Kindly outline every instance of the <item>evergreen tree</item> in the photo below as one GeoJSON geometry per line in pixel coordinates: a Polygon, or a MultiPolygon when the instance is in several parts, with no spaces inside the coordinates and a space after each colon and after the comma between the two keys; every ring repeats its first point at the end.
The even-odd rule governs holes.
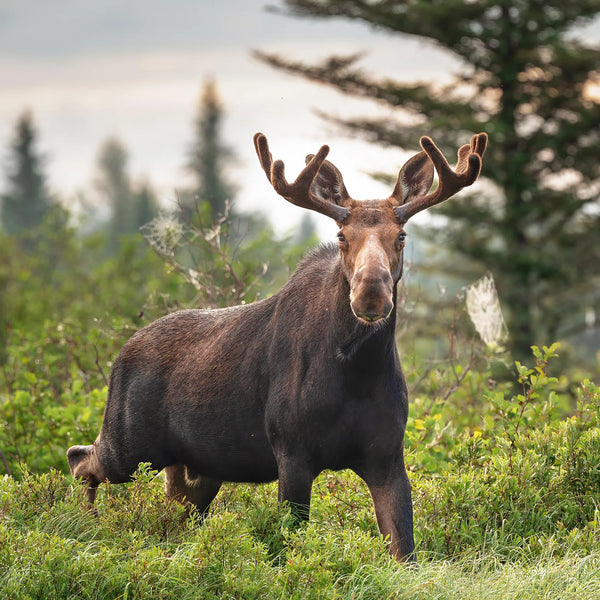
{"type": "Polygon", "coordinates": [[[415,2],[411,0],[284,0],[293,16],[349,18],[397,35],[409,34],[427,39],[461,59],[463,67],[451,84],[400,82],[369,75],[358,66],[359,55],[331,57],[313,66],[258,52],[258,57],[274,66],[330,86],[350,95],[370,98],[412,117],[411,125],[376,119],[335,120],[342,128],[378,143],[415,150],[420,135],[431,135],[449,157],[473,132],[486,131],[490,138],[482,174],[495,184],[492,191],[466,194],[436,209],[448,219],[441,225],[437,219],[428,229],[438,245],[452,249],[464,257],[456,263],[471,262],[493,271],[508,318],[513,354],[519,358],[529,354],[529,345],[546,343],[584,326],[585,307],[599,309],[600,213],[598,148],[600,140],[600,100],[597,93],[600,61],[600,49],[572,36],[573,28],[586,23],[600,12],[600,0],[565,2],[561,0],[439,0],[435,2],[415,2]]]}
{"type": "Polygon", "coordinates": [[[317,229],[314,221],[310,213],[306,212],[302,215],[294,237],[294,240],[297,244],[305,246],[317,239],[317,229]]]}
{"type": "Polygon", "coordinates": [[[133,219],[132,226],[135,231],[152,220],[156,215],[158,211],[157,207],[158,205],[154,192],[148,183],[144,182],[133,194],[133,219]]]}
{"type": "Polygon", "coordinates": [[[157,213],[157,203],[155,195],[149,183],[144,181],[139,187],[132,184],[128,170],[128,152],[122,143],[116,138],[109,138],[102,145],[97,158],[98,174],[95,184],[102,200],[110,209],[110,215],[108,223],[108,245],[111,252],[116,251],[123,235],[137,233],[141,227],[154,218],[157,213]]]}
{"type": "Polygon", "coordinates": [[[213,219],[225,213],[226,203],[232,202],[235,190],[233,186],[226,180],[224,173],[228,162],[233,156],[232,151],[221,142],[221,127],[223,115],[223,109],[214,81],[208,81],[203,88],[198,113],[195,124],[195,139],[190,150],[187,168],[194,180],[194,187],[186,196],[184,203],[193,210],[198,203],[206,202],[210,204],[213,219]]]}
{"type": "Polygon", "coordinates": [[[9,234],[20,234],[38,228],[53,203],[47,188],[46,176],[43,171],[43,160],[36,148],[37,135],[31,111],[25,111],[18,119],[15,130],[14,138],[11,144],[11,151],[6,171],[8,183],[6,191],[1,197],[0,204],[0,220],[3,230],[9,234]]]}
{"type": "Polygon", "coordinates": [[[118,247],[120,237],[132,231],[133,209],[133,194],[127,169],[128,155],[126,150],[122,143],[116,138],[109,138],[102,145],[98,155],[98,177],[96,181],[96,187],[102,199],[110,209],[110,217],[108,225],[108,243],[110,251],[114,252],[118,247]]]}

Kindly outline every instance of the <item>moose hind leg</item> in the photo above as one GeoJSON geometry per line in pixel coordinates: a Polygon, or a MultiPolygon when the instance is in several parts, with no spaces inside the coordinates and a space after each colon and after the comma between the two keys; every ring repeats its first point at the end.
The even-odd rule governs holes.
{"type": "Polygon", "coordinates": [[[165,487],[167,497],[172,498],[183,503],[190,503],[196,507],[204,518],[208,512],[208,508],[220,489],[222,482],[217,480],[196,474],[190,469],[182,464],[168,466],[165,468],[166,482],[165,487]]]}
{"type": "Polygon", "coordinates": [[[84,446],[79,445],[70,447],[67,452],[67,458],[72,476],[87,481],[87,494],[89,503],[94,504],[96,497],[99,483],[106,479],[105,473],[98,456],[96,444],[84,446]]]}

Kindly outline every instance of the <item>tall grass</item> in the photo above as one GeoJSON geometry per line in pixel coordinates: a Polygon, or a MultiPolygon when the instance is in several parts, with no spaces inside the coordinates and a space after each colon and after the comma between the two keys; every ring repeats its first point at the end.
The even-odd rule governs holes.
{"type": "MultiPolygon", "coordinates": [[[[466,544],[450,558],[429,550],[422,540],[417,569],[400,566],[387,553],[386,543],[376,533],[370,501],[362,483],[350,473],[324,474],[316,481],[312,521],[299,529],[291,529],[288,509],[277,504],[275,485],[256,486],[252,485],[226,486],[204,524],[196,514],[184,521],[182,508],[164,499],[161,477],[143,467],[132,485],[106,487],[99,495],[97,517],[86,510],[82,487],[58,472],[42,475],[25,474],[20,481],[5,477],[0,483],[0,598],[89,599],[285,598],[412,599],[591,599],[600,597],[600,549],[590,549],[575,532],[561,538],[540,536],[540,545],[524,544],[509,546],[503,540],[478,546],[466,544]]],[[[422,514],[417,520],[417,528],[427,519],[422,514]]]]}
{"type": "Polygon", "coordinates": [[[565,397],[556,393],[557,380],[546,375],[546,364],[555,349],[534,349],[536,364],[532,369],[518,364],[522,393],[514,395],[493,389],[485,400],[486,411],[478,426],[456,426],[464,417],[452,407],[436,405],[408,421],[407,458],[411,472],[419,568],[408,568],[393,561],[387,550],[387,542],[378,535],[370,494],[364,483],[350,471],[322,473],[314,483],[310,523],[294,528],[287,505],[278,505],[276,485],[224,484],[204,522],[194,510],[187,520],[184,506],[165,498],[163,476],[142,464],[129,485],[101,485],[94,514],[87,507],[84,486],[57,470],[36,474],[23,467],[21,472],[0,479],[0,599],[151,599],[224,598],[272,599],[304,598],[369,599],[595,599],[600,597],[600,389],[587,379],[575,389],[573,406],[564,412],[565,397]]]}

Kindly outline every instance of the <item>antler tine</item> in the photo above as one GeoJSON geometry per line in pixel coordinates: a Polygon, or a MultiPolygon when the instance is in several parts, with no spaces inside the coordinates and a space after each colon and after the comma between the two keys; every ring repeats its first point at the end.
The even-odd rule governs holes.
{"type": "Polygon", "coordinates": [[[280,160],[273,162],[272,156],[269,151],[267,139],[262,133],[257,133],[254,137],[255,148],[261,165],[276,192],[294,205],[321,213],[341,223],[349,214],[349,209],[327,201],[314,194],[311,190],[311,186],[320,168],[329,152],[329,146],[323,145],[300,173],[294,182],[290,184],[286,179],[284,163],[280,160]]]}
{"type": "Polygon", "coordinates": [[[434,192],[414,199],[402,205],[395,207],[396,216],[404,223],[416,213],[439,203],[449,198],[463,188],[473,184],[481,172],[482,159],[487,143],[487,134],[480,133],[471,137],[470,144],[462,145],[458,151],[458,159],[456,167],[453,171],[442,153],[430,137],[422,137],[420,141],[422,148],[432,161],[438,174],[438,186],[434,192]]]}
{"type": "Polygon", "coordinates": [[[256,151],[261,165],[269,181],[271,181],[272,156],[269,150],[266,136],[261,133],[256,133],[253,138],[256,151]]]}

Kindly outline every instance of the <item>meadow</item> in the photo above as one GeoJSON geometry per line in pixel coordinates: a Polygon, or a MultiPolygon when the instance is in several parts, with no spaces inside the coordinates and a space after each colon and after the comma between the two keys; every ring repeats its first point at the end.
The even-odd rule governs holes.
{"type": "MultiPolygon", "coordinates": [[[[163,476],[142,463],[131,484],[100,487],[95,515],[87,509],[84,487],[69,476],[64,451],[74,443],[91,443],[99,429],[107,391],[106,377],[120,345],[137,328],[162,313],[196,301],[193,289],[182,287],[179,275],[134,241],[114,257],[85,265],[77,238],[61,235],[47,241],[47,252],[28,259],[2,240],[8,259],[0,269],[6,283],[3,308],[10,315],[0,369],[0,457],[4,475],[0,481],[0,599],[254,598],[561,599],[598,598],[600,593],[600,390],[588,375],[563,358],[568,351],[557,344],[533,348],[529,361],[513,362],[504,351],[462,341],[454,328],[454,341],[464,349],[433,365],[425,360],[423,350],[400,333],[399,344],[412,396],[406,440],[406,460],[413,489],[418,567],[408,567],[394,562],[378,532],[367,487],[353,472],[323,472],[314,483],[310,523],[293,527],[288,507],[277,504],[276,485],[225,484],[204,521],[194,511],[186,520],[183,507],[164,498],[163,476]],[[52,287],[47,282],[49,263],[54,266],[52,287]]],[[[299,251],[290,248],[285,257],[293,265],[299,251]]]]}

